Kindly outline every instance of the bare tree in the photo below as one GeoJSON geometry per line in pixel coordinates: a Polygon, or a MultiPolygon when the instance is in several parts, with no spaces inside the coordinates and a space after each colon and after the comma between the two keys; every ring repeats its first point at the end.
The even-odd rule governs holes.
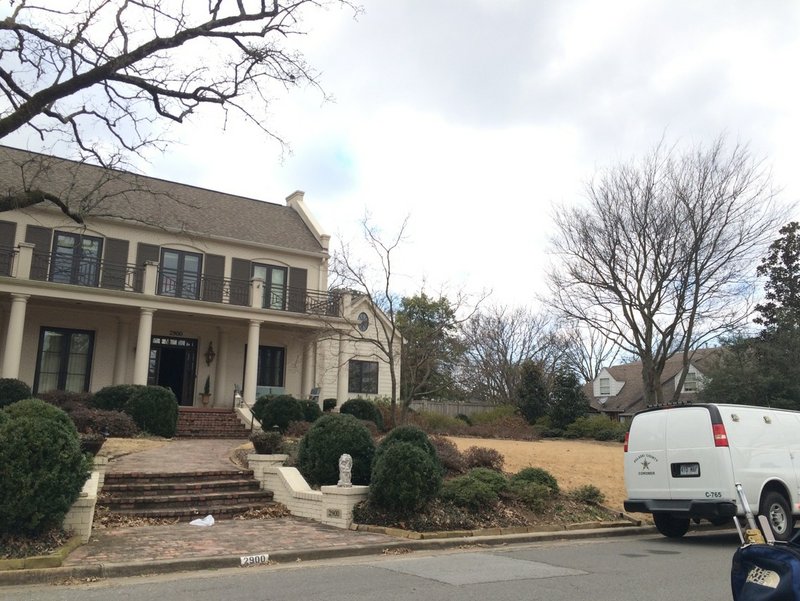
{"type": "Polygon", "coordinates": [[[359,328],[356,320],[351,322],[347,335],[353,341],[365,343],[372,347],[374,356],[387,362],[391,381],[391,411],[390,428],[395,426],[399,388],[397,365],[400,361],[402,340],[397,321],[401,300],[392,290],[394,272],[393,262],[396,251],[404,239],[408,218],[404,220],[394,236],[385,237],[366,215],[361,224],[367,251],[378,265],[362,258],[344,241],[331,260],[332,288],[367,298],[366,310],[376,330],[359,328]]]}
{"type": "Polygon", "coordinates": [[[580,323],[574,323],[571,325],[565,324],[563,332],[568,342],[565,355],[565,362],[569,368],[577,374],[586,382],[594,380],[601,368],[611,365],[616,360],[620,353],[620,346],[614,341],[609,339],[597,330],[580,323]]]}
{"type": "MultiPolygon", "coordinates": [[[[552,244],[559,261],[548,275],[553,302],[563,316],[595,330],[641,360],[645,399],[648,403],[663,402],[660,380],[666,359],[679,352],[686,368],[694,349],[743,323],[749,312],[749,300],[755,286],[755,262],[787,213],[776,200],[769,172],[753,159],[745,145],[728,145],[722,136],[706,148],[698,147],[682,154],[661,144],[641,161],[614,166],[600,173],[587,187],[588,205],[559,209],[556,214],[557,235],[552,244]]],[[[682,389],[683,374],[675,390],[682,389]]]]}
{"type": "MultiPolygon", "coordinates": [[[[305,9],[329,4],[354,7],[346,0],[211,0],[206,4],[176,0],[75,0],[66,4],[46,0],[11,0],[11,14],[0,21],[0,139],[28,128],[49,147],[67,151],[75,159],[109,167],[121,167],[150,147],[164,148],[167,125],[183,123],[203,106],[218,106],[227,118],[229,110],[240,114],[267,135],[281,140],[266,122],[266,110],[275,89],[307,84],[319,87],[316,78],[300,54],[285,41],[303,33],[298,24],[305,9]]],[[[29,188],[5,191],[0,198],[0,212],[48,201],[55,202],[73,219],[81,214],[66,207],[64,199],[28,180],[29,188]]]]}
{"type": "Polygon", "coordinates": [[[515,403],[521,375],[521,365],[527,360],[532,360],[539,364],[546,375],[552,374],[563,359],[566,351],[565,341],[556,330],[552,318],[545,314],[534,313],[525,308],[511,308],[503,306],[491,306],[476,313],[462,326],[462,337],[466,350],[463,362],[459,370],[462,383],[470,395],[476,398],[504,403],[515,403]]]}

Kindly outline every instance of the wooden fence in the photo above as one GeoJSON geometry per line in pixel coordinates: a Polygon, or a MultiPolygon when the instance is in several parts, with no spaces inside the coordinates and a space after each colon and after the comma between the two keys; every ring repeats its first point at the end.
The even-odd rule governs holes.
{"type": "Polygon", "coordinates": [[[470,416],[477,413],[485,412],[498,406],[496,403],[485,401],[453,401],[431,400],[415,400],[410,402],[410,408],[416,411],[424,411],[442,414],[447,416],[454,417],[459,414],[470,416]]]}

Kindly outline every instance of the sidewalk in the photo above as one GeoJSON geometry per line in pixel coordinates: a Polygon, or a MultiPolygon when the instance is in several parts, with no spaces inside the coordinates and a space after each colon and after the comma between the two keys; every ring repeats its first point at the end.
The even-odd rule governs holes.
{"type": "MultiPolygon", "coordinates": [[[[210,527],[191,526],[188,522],[162,526],[121,527],[108,529],[95,528],[88,544],[78,548],[69,555],[60,568],[0,571],[0,586],[64,581],[70,579],[101,578],[235,567],[241,566],[241,556],[267,554],[272,562],[287,562],[384,553],[393,549],[437,549],[467,545],[491,545],[573,538],[612,536],[653,532],[652,527],[608,528],[589,530],[423,540],[400,539],[382,534],[340,529],[302,518],[288,517],[262,520],[220,520],[210,527]]],[[[176,440],[160,448],[131,454],[112,461],[109,465],[108,472],[199,471],[203,470],[238,469],[228,458],[231,451],[246,441],[226,440],[176,440]]]]}

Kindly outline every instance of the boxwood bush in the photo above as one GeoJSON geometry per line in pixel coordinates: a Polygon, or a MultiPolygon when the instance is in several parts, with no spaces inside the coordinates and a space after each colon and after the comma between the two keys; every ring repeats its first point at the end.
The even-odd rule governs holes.
{"type": "Polygon", "coordinates": [[[430,441],[426,433],[420,429],[414,426],[398,426],[390,431],[380,442],[377,447],[373,461],[374,467],[384,452],[394,444],[401,442],[412,444],[427,454],[441,470],[441,466],[437,454],[436,449],[430,441]]]}
{"type": "Polygon", "coordinates": [[[366,399],[358,398],[347,400],[340,408],[340,413],[351,415],[359,419],[372,421],[376,425],[381,432],[384,428],[383,418],[381,413],[374,403],[366,399]]]}
{"type": "Polygon", "coordinates": [[[543,468],[531,467],[521,469],[518,473],[511,476],[510,481],[513,487],[524,482],[531,482],[543,485],[548,488],[552,495],[559,494],[559,486],[556,478],[543,468]]]}
{"type": "Polygon", "coordinates": [[[337,398],[327,398],[323,400],[323,412],[330,412],[336,407],[337,403],[337,398]]]}
{"type": "Polygon", "coordinates": [[[298,451],[298,468],[310,485],[324,485],[337,484],[339,477],[338,461],[342,454],[349,454],[353,459],[352,474],[352,484],[369,485],[372,461],[375,451],[375,445],[367,428],[354,416],[343,414],[326,414],[314,423],[309,431],[301,440],[298,451]]]}
{"type": "Polygon", "coordinates": [[[598,415],[579,418],[567,426],[565,430],[564,435],[569,438],[584,438],[602,441],[623,441],[627,429],[626,425],[611,421],[608,417],[598,415]]]}
{"type": "Polygon", "coordinates": [[[471,470],[466,474],[447,481],[443,484],[440,497],[445,500],[459,506],[474,510],[478,510],[497,503],[501,495],[508,490],[509,484],[504,475],[498,472],[484,468],[476,468],[471,470]]]}
{"type": "Polygon", "coordinates": [[[140,429],[154,435],[166,437],[173,437],[176,431],[178,415],[178,404],[174,393],[169,389],[157,386],[138,387],[132,394],[125,405],[125,412],[129,414],[140,429]]]}
{"type": "Polygon", "coordinates": [[[311,423],[315,422],[323,413],[316,401],[310,400],[300,400],[299,403],[301,407],[305,421],[311,423]]]}
{"type": "Polygon", "coordinates": [[[63,418],[52,418],[53,414],[32,417],[22,413],[6,412],[0,422],[0,528],[0,532],[18,533],[26,535],[34,535],[61,524],[64,516],[78,496],[89,473],[90,460],[81,453],[77,432],[70,421],[67,427],[63,418]]]}
{"type": "Polygon", "coordinates": [[[65,427],[73,434],[77,437],[77,430],[73,422],[69,417],[66,412],[54,406],[39,399],[30,398],[18,401],[4,408],[3,411],[9,418],[13,419],[27,417],[34,419],[46,419],[53,420],[61,424],[65,427]]]}
{"type": "Polygon", "coordinates": [[[33,395],[30,388],[24,381],[12,378],[0,378],[0,408],[7,406],[21,400],[29,398],[33,395]]]}
{"type": "Polygon", "coordinates": [[[400,440],[396,440],[377,455],[373,466],[369,500],[377,507],[403,514],[419,509],[438,494],[442,481],[441,468],[436,458],[414,443],[400,440]]]}
{"type": "Polygon", "coordinates": [[[104,387],[92,396],[90,403],[95,408],[106,410],[123,410],[131,397],[135,392],[148,387],[141,385],[124,384],[120,385],[115,385],[104,387]]]}
{"type": "Polygon", "coordinates": [[[258,408],[259,413],[254,410],[255,417],[260,421],[263,430],[269,430],[277,426],[281,433],[285,433],[291,421],[304,421],[304,415],[303,408],[298,400],[290,395],[282,395],[269,398],[261,397],[265,399],[258,408]]]}
{"type": "Polygon", "coordinates": [[[258,430],[252,433],[249,438],[253,444],[255,452],[259,454],[277,454],[282,453],[283,445],[283,437],[279,432],[258,430]]]}

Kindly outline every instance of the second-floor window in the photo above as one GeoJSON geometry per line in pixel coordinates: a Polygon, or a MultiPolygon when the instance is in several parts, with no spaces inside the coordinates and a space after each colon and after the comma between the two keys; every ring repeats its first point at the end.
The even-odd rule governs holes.
{"type": "Polygon", "coordinates": [[[85,236],[72,233],[56,232],[54,238],[50,274],[50,281],[94,287],[98,285],[103,240],[97,237],[85,236]]]}
{"type": "Polygon", "coordinates": [[[253,264],[253,270],[252,277],[261,279],[265,282],[263,306],[265,308],[283,310],[286,308],[286,298],[287,268],[262,264],[253,264]]]}
{"type": "Polygon", "coordinates": [[[195,299],[199,298],[200,283],[202,263],[202,255],[195,253],[166,249],[162,249],[159,282],[159,294],[173,297],[195,299]]]}
{"type": "Polygon", "coordinates": [[[697,373],[693,371],[687,371],[684,381],[683,390],[685,392],[696,392],[698,389],[698,382],[697,373]]]}
{"type": "Polygon", "coordinates": [[[609,396],[611,393],[610,378],[600,378],[599,383],[599,392],[600,396],[609,396]]]}

